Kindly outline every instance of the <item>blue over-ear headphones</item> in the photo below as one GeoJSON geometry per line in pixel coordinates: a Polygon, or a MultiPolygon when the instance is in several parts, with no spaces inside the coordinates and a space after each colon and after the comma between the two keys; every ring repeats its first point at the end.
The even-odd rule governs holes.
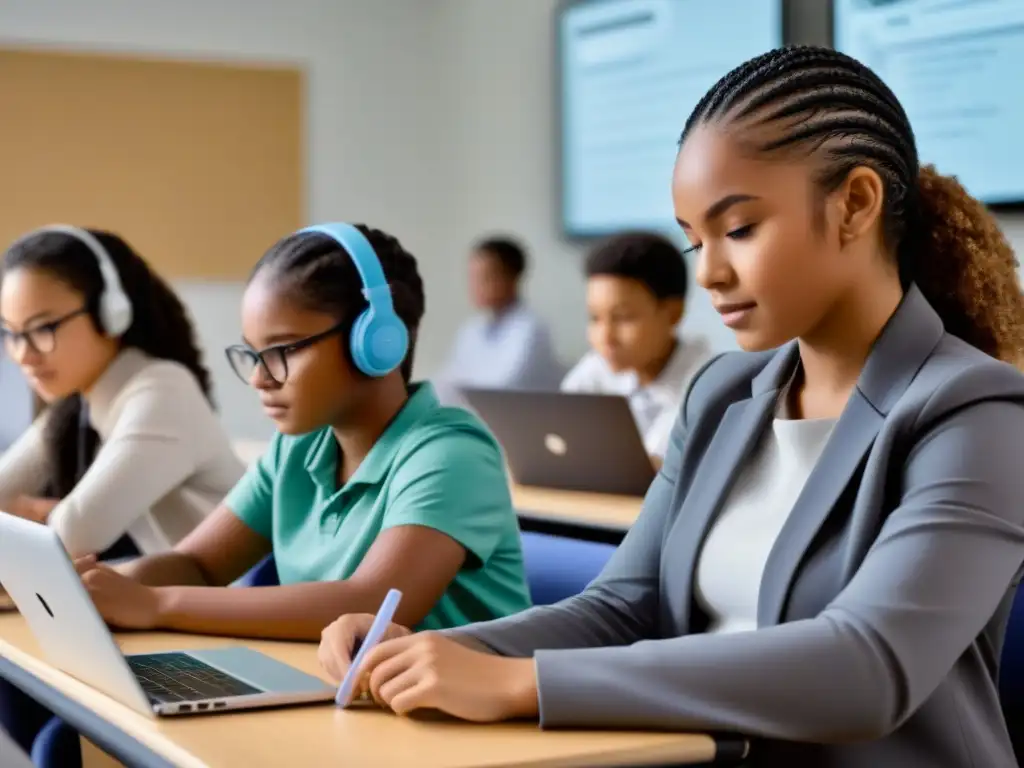
{"type": "Polygon", "coordinates": [[[390,288],[379,259],[370,242],[355,226],[345,223],[328,223],[301,228],[298,233],[318,233],[330,237],[346,251],[358,271],[363,284],[363,294],[370,306],[355,319],[349,338],[349,347],[353,361],[358,370],[371,377],[382,377],[400,366],[408,351],[409,335],[406,326],[395,312],[390,288]]]}

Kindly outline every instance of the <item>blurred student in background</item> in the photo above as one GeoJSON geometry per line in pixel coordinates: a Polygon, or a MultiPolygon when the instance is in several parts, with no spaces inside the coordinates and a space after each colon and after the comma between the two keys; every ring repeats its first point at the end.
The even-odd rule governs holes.
{"type": "Polygon", "coordinates": [[[441,407],[430,384],[410,384],[416,333],[426,302],[415,258],[394,237],[375,229],[332,223],[324,230],[296,232],[274,245],[257,264],[243,297],[242,320],[245,342],[227,350],[236,374],[255,388],[278,433],[263,456],[208,519],[170,553],[144,557],[116,571],[86,558],[77,565],[100,613],[113,626],[129,629],[167,629],[234,636],[313,640],[341,613],[375,611],[390,587],[404,591],[397,620],[409,626],[437,629],[513,614],[529,605],[517,524],[499,447],[485,427],[464,409],[441,407]],[[272,552],[281,585],[244,590],[228,586],[272,552]]]}
{"type": "Polygon", "coordinates": [[[466,322],[459,331],[447,362],[437,380],[446,397],[458,399],[447,390],[462,387],[535,390],[556,389],[564,370],[554,352],[548,328],[542,319],[521,301],[520,287],[527,265],[526,253],[520,244],[510,238],[495,237],[482,240],[475,245],[469,260],[469,284],[471,299],[479,313],[466,322]]]}
{"type": "MultiPolygon", "coordinates": [[[[7,354],[21,369],[36,393],[48,406],[42,415],[0,459],[0,507],[3,511],[52,526],[73,557],[103,553],[110,557],[157,553],[170,549],[200,523],[244,473],[210,403],[210,379],[196,344],[193,326],[179,298],[118,235],[64,226],[41,229],[23,236],[5,251],[0,289],[0,334],[7,354]]],[[[31,702],[0,685],[0,719],[25,748],[39,721],[30,715],[31,702]]]]}
{"type": "Polygon", "coordinates": [[[677,330],[684,313],[688,282],[687,270],[683,255],[673,243],[661,235],[640,232],[617,235],[596,248],[586,259],[588,338],[592,348],[566,376],[561,387],[565,392],[616,394],[627,397],[648,453],[659,462],[667,452],[669,436],[683,395],[692,377],[710,357],[710,345],[701,337],[682,337],[677,330]]]}

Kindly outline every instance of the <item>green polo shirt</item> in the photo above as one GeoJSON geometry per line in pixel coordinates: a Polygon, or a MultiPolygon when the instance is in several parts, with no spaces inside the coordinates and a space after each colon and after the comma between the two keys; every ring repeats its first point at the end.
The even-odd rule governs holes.
{"type": "Polygon", "coordinates": [[[465,565],[418,629],[443,629],[514,614],[529,607],[517,518],[512,506],[500,448],[485,426],[465,410],[441,406],[430,384],[414,385],[410,397],[345,486],[337,487],[339,449],[331,428],[296,437],[276,435],[266,452],[229,495],[225,503],[246,525],[271,541],[281,584],[350,579],[380,532],[396,526],[417,525],[437,529],[460,543],[468,551],[465,565]]]}

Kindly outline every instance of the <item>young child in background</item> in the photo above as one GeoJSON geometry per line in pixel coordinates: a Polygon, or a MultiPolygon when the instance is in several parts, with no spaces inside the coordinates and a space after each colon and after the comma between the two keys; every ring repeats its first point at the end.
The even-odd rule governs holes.
{"type": "Polygon", "coordinates": [[[435,379],[448,400],[461,401],[456,391],[460,387],[532,390],[555,390],[565,370],[554,353],[548,328],[542,319],[524,304],[521,297],[520,286],[527,267],[526,252],[520,244],[509,238],[495,237],[480,241],[475,246],[469,259],[469,284],[471,299],[479,313],[465,323],[459,331],[445,367],[435,379]]]}
{"type": "Polygon", "coordinates": [[[689,381],[710,357],[710,347],[704,338],[680,336],[677,328],[683,317],[688,284],[687,269],[683,255],[675,245],[661,235],[640,232],[617,235],[596,248],[586,259],[588,323],[588,339],[592,348],[565,377],[560,388],[566,392],[616,394],[627,397],[647,450],[657,464],[664,457],[673,423],[689,381]]]}

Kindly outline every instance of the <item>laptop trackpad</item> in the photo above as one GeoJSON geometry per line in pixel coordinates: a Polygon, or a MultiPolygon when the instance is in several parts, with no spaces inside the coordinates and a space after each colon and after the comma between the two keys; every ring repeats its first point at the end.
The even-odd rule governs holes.
{"type": "Polygon", "coordinates": [[[264,691],[282,693],[310,693],[327,690],[334,691],[325,682],[254,650],[242,647],[232,647],[220,649],[184,651],[189,655],[249,684],[264,691]]]}

